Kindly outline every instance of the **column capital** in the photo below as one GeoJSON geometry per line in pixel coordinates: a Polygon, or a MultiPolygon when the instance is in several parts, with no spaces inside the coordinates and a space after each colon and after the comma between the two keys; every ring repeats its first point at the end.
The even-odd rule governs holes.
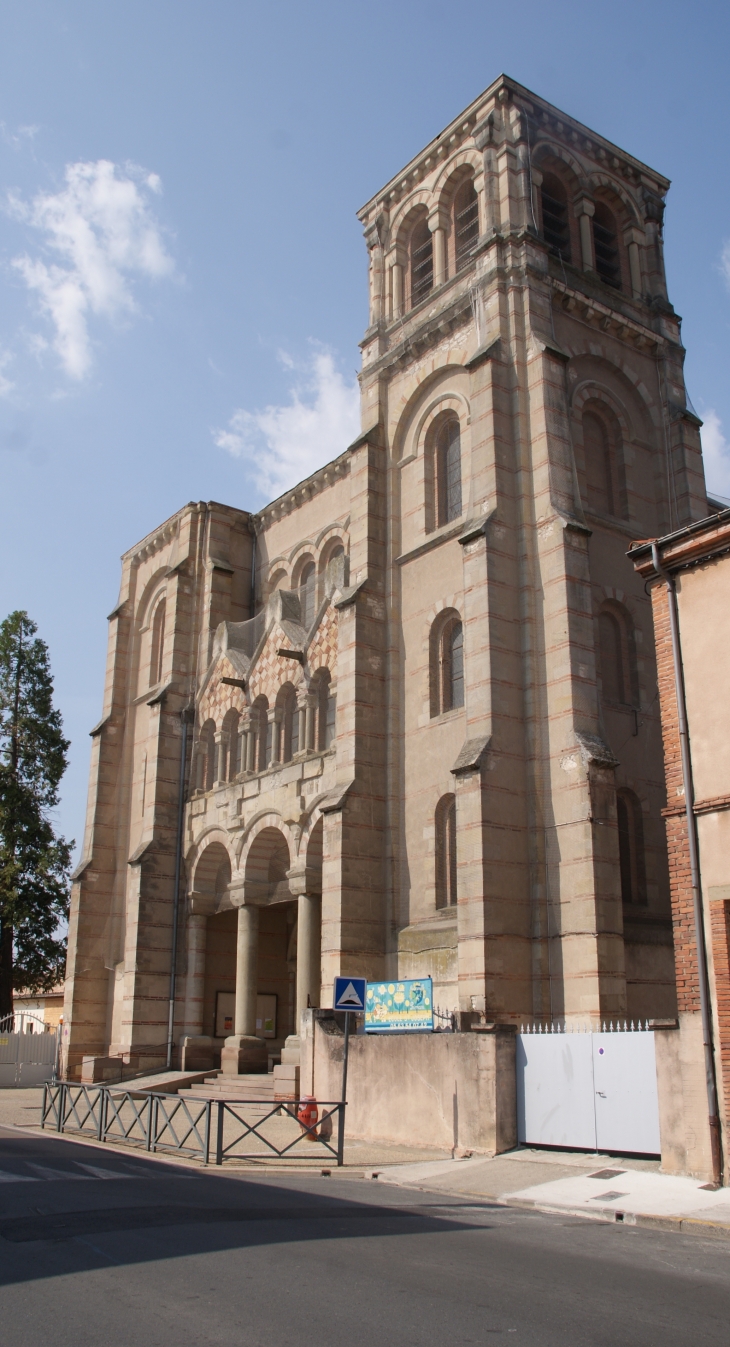
{"type": "Polygon", "coordinates": [[[575,202],[574,211],[576,218],[586,215],[593,218],[595,211],[595,203],[585,196],[580,198],[575,202]]]}

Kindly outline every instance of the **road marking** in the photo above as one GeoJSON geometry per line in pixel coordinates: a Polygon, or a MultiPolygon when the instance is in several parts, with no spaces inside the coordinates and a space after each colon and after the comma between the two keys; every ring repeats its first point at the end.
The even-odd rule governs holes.
{"type": "Polygon", "coordinates": [[[34,1176],[22,1175],[11,1173],[4,1171],[0,1171],[0,1183],[31,1182],[35,1182],[40,1181],[34,1176]]]}

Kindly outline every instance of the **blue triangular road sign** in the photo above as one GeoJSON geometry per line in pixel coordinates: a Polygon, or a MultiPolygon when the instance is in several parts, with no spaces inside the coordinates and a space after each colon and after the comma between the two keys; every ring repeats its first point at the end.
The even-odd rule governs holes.
{"type": "Polygon", "coordinates": [[[361,1011],[365,1010],[366,982],[365,978],[357,978],[337,977],[335,981],[334,996],[334,1009],[361,1011]]]}

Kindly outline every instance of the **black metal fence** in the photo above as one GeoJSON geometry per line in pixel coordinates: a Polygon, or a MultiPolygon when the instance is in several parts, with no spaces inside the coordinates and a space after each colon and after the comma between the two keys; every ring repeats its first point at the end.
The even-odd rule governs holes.
{"type": "Polygon", "coordinates": [[[270,1157],[321,1160],[323,1153],[329,1153],[341,1167],[344,1156],[345,1106],[344,1102],[318,1102],[316,1122],[306,1113],[301,1121],[297,1112],[311,1107],[311,1100],[257,1100],[241,1101],[184,1099],[175,1094],[142,1094],[108,1086],[89,1086],[60,1082],[45,1084],[42,1108],[41,1128],[89,1136],[98,1141],[125,1144],[151,1152],[180,1154],[200,1160],[206,1166],[211,1160],[211,1141],[215,1138],[213,1162],[221,1166],[226,1159],[263,1160],[270,1157]],[[285,1125],[290,1118],[299,1129],[298,1135],[285,1125]],[[260,1149],[244,1149],[255,1137],[260,1149]],[[299,1149],[308,1143],[315,1144],[312,1151],[299,1149]],[[265,1124],[274,1122],[273,1130],[264,1131],[265,1124]]]}

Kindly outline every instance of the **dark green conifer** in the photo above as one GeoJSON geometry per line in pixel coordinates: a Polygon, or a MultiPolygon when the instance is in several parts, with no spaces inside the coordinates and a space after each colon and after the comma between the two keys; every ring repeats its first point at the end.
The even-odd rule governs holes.
{"type": "Polygon", "coordinates": [[[37,628],[24,611],[15,611],[0,624],[0,1019],[11,1012],[13,989],[23,987],[31,991],[48,990],[64,976],[66,940],[58,931],[67,915],[71,844],[56,836],[48,813],[58,802],[58,787],[67,764],[68,741],[63,737],[60,712],[53,707],[53,686],[46,644],[36,636],[37,628]]]}

